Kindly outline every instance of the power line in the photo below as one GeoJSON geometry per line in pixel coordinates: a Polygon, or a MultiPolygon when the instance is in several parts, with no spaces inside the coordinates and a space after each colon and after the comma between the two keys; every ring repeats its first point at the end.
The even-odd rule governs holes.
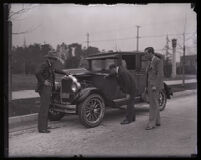
{"type": "MultiPolygon", "coordinates": [[[[113,29],[105,30],[94,32],[90,32],[90,34],[94,35],[95,34],[99,34],[113,31],[117,31],[131,29],[137,25],[130,25],[132,26],[117,28],[119,29],[113,29]]],[[[176,19],[174,20],[166,21],[166,22],[152,23],[153,24],[149,23],[141,24],[141,26],[145,27],[149,27],[151,25],[164,24],[174,22],[179,22],[177,21],[182,19],[176,19]]]]}
{"type": "MultiPolygon", "coordinates": [[[[105,42],[109,41],[122,40],[136,39],[136,37],[125,37],[123,38],[113,39],[109,39],[97,40],[93,40],[89,42],[105,42]]],[[[166,34],[161,34],[163,35],[156,35],[142,36],[139,38],[158,38],[166,36],[166,34]]],[[[181,35],[182,37],[183,33],[179,33],[181,34],[167,34],[170,35],[181,35]]],[[[187,34],[193,34],[191,33],[184,33],[187,34]]]]}

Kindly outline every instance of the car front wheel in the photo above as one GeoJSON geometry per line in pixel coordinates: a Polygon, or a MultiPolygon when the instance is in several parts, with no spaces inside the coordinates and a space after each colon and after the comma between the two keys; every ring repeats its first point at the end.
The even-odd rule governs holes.
{"type": "Polygon", "coordinates": [[[102,121],[105,113],[105,104],[103,98],[98,94],[90,94],[78,107],[78,111],[80,122],[85,126],[89,128],[95,127],[99,125],[102,121]]]}
{"type": "Polygon", "coordinates": [[[167,100],[166,95],[164,90],[161,90],[159,93],[159,110],[162,111],[164,110],[166,106],[166,102],[167,100]]]}

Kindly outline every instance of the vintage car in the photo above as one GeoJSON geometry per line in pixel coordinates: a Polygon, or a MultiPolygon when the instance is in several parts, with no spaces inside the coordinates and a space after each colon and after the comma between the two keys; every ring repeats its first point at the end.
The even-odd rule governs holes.
{"type": "MultiPolygon", "coordinates": [[[[145,85],[145,70],[148,63],[145,56],[145,52],[113,52],[111,53],[106,53],[98,54],[90,56],[85,59],[88,63],[88,68],[86,69],[82,68],[78,69],[64,70],[72,75],[61,77],[60,81],[55,83],[55,87],[52,92],[52,96],[49,111],[49,119],[53,121],[58,121],[64,116],[68,114],[78,114],[80,121],[84,126],[89,127],[95,127],[99,125],[102,121],[104,116],[106,107],[120,108],[128,102],[126,96],[120,89],[115,78],[106,78],[109,73],[109,65],[114,64],[124,65],[134,76],[136,79],[137,86],[136,95],[136,102],[143,102],[142,94],[144,93],[145,85]]],[[[164,90],[161,91],[159,101],[161,112],[165,108],[167,99],[171,99],[170,98],[172,94],[171,88],[164,83],[164,90]]]]}

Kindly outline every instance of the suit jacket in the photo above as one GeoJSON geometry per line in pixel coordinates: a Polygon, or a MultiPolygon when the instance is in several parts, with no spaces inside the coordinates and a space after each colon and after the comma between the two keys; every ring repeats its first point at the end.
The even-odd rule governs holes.
{"type": "Polygon", "coordinates": [[[155,55],[150,63],[151,64],[147,66],[146,73],[146,85],[148,88],[148,84],[152,86],[155,86],[158,90],[159,88],[159,90],[164,88],[163,81],[163,75],[164,77],[163,68],[163,60],[162,60],[156,56],[155,55]]]}
{"type": "Polygon", "coordinates": [[[136,92],[136,85],[134,76],[125,68],[123,66],[119,66],[118,72],[116,76],[117,76],[117,81],[120,87],[120,88],[124,93],[129,94],[135,96],[136,92]]]}
{"type": "Polygon", "coordinates": [[[46,61],[42,63],[38,69],[35,74],[38,81],[37,87],[36,87],[35,91],[38,92],[41,90],[44,85],[44,81],[47,80],[52,83],[54,89],[55,75],[55,73],[62,74],[67,74],[61,70],[56,69],[50,64],[48,60],[46,60],[46,61]]]}

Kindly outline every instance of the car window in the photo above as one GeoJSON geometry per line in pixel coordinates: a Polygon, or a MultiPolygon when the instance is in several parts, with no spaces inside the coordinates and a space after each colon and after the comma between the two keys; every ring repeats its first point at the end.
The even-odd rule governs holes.
{"type": "Polygon", "coordinates": [[[116,60],[114,59],[100,59],[96,60],[92,60],[91,65],[91,70],[94,71],[108,71],[109,70],[109,66],[112,64],[116,63],[116,60]]]}

